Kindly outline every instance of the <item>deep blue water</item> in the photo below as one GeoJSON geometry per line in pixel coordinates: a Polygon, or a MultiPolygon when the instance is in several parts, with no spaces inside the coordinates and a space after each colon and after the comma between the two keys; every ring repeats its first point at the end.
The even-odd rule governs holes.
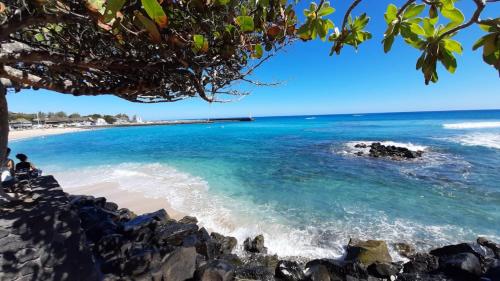
{"type": "Polygon", "coordinates": [[[40,138],[10,143],[13,153],[23,152],[29,155],[32,161],[49,173],[54,173],[65,189],[112,181],[124,189],[141,191],[150,196],[166,198],[175,209],[197,216],[206,227],[242,238],[263,232],[271,251],[282,255],[333,256],[340,255],[349,237],[384,239],[391,242],[409,241],[424,249],[446,243],[475,239],[479,234],[500,240],[500,110],[487,111],[466,111],[283,117],[257,118],[255,122],[149,127],[115,128],[40,138]],[[389,141],[425,150],[424,158],[406,162],[353,156],[353,144],[358,141],[389,141]]]}

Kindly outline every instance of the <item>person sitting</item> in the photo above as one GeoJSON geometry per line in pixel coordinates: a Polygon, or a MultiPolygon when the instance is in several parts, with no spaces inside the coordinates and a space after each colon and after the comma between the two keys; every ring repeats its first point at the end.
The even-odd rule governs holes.
{"type": "Polygon", "coordinates": [[[0,167],[1,173],[1,181],[0,194],[0,198],[11,202],[15,202],[20,201],[19,199],[11,196],[6,192],[11,192],[15,185],[16,181],[14,175],[14,162],[12,159],[8,158],[11,151],[8,147],[2,162],[3,166],[0,167]]]}
{"type": "Polygon", "coordinates": [[[26,174],[30,177],[36,177],[41,175],[41,171],[37,169],[36,168],[32,163],[27,161],[28,157],[24,154],[18,154],[17,153],[16,158],[20,160],[20,162],[16,164],[15,169],[16,173],[22,174],[26,174]]]}

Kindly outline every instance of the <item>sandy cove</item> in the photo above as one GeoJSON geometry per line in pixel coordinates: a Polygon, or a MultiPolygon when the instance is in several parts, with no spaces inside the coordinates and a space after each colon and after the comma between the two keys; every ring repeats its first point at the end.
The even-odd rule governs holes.
{"type": "Polygon", "coordinates": [[[87,131],[90,129],[76,128],[49,128],[45,129],[41,129],[19,130],[11,130],[9,133],[9,139],[10,141],[15,140],[20,140],[38,137],[53,135],[57,135],[61,134],[79,132],[83,131],[87,131]]]}

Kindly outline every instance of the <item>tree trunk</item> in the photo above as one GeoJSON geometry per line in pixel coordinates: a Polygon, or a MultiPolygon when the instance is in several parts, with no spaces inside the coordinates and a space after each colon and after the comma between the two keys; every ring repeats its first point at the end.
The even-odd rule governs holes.
{"type": "Polygon", "coordinates": [[[0,156],[1,158],[0,163],[2,168],[4,165],[6,153],[8,142],[9,127],[8,116],[8,106],[7,102],[6,97],[7,92],[5,87],[0,80],[0,156]]]}

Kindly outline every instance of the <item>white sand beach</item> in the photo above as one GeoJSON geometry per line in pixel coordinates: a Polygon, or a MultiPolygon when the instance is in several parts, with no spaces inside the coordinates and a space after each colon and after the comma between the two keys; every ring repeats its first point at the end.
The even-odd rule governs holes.
{"type": "Polygon", "coordinates": [[[46,129],[41,129],[19,130],[13,130],[9,132],[9,140],[17,140],[26,139],[43,136],[54,135],[69,133],[84,131],[88,130],[89,129],[77,128],[48,128],[46,129]]]}
{"type": "Polygon", "coordinates": [[[147,213],[156,211],[160,209],[165,209],[170,217],[174,219],[179,220],[185,216],[185,215],[173,209],[172,208],[166,199],[147,197],[141,192],[131,192],[120,189],[117,183],[107,182],[109,183],[101,183],[93,185],[83,186],[72,188],[65,188],[63,187],[64,191],[74,195],[90,195],[96,197],[105,197],[107,201],[116,203],[121,208],[126,208],[137,214],[147,213]]]}

